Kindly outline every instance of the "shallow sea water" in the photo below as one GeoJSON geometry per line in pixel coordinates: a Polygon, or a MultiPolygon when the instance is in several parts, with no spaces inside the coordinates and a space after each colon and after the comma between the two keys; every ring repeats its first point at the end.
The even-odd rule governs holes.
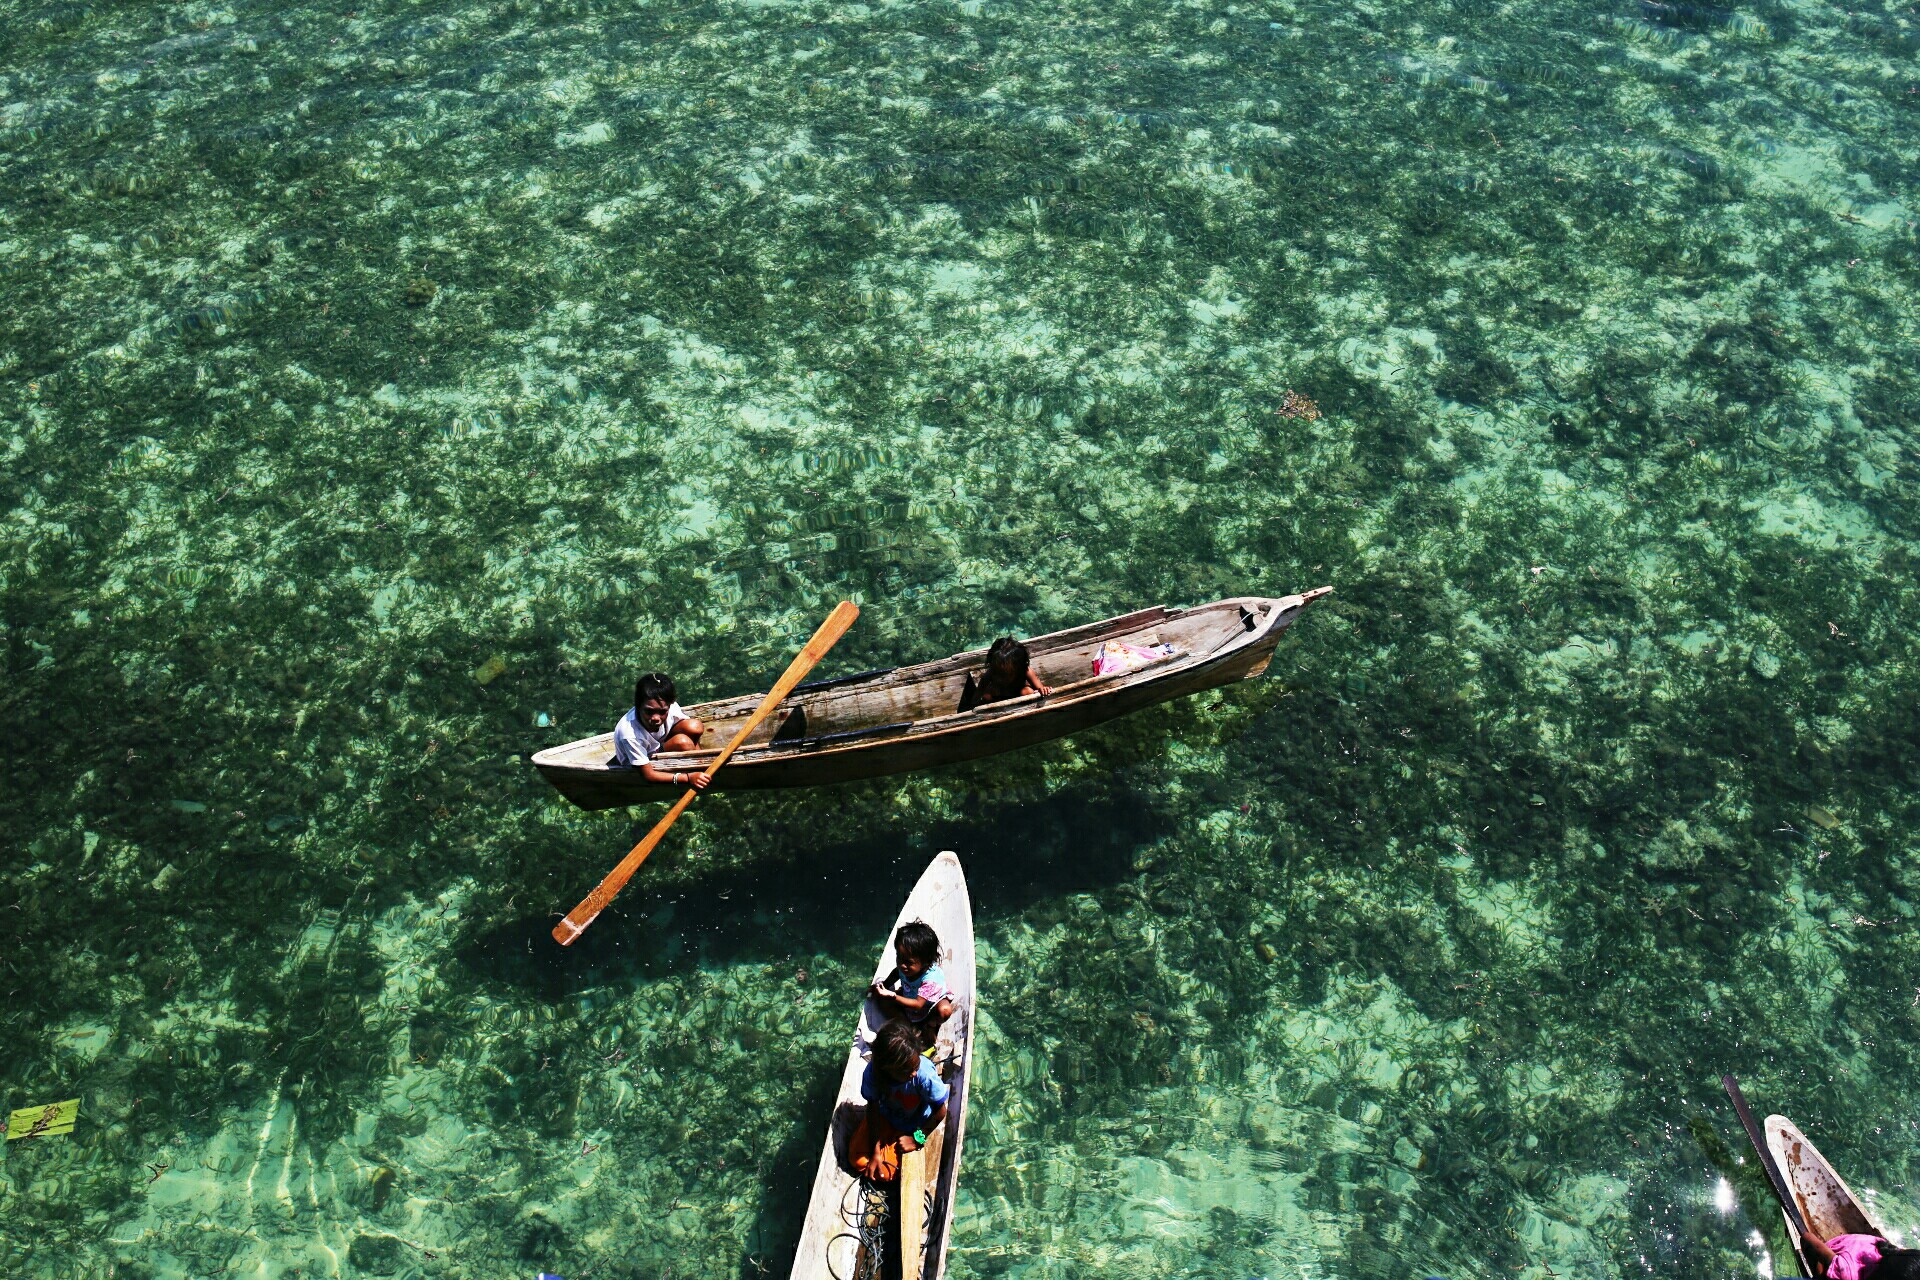
{"type": "Polygon", "coordinates": [[[951,1264],[956,1277],[1713,1276],[1791,1272],[1717,1078],[1796,1118],[1899,1228],[1918,1231],[1915,891],[1920,236],[1920,18],[1899,3],[1033,3],[112,3],[0,3],[0,643],[4,643],[0,1023],[7,1107],[80,1097],[74,1135],[8,1144],[0,1174],[0,1262],[10,1277],[750,1277],[785,1274],[858,991],[895,908],[935,850],[960,850],[975,892],[986,1036],[951,1264]],[[823,674],[908,661],[1141,607],[1334,584],[1263,678],[1063,742],[958,770],[823,791],[705,800],[576,949],[545,936],[656,814],[573,812],[530,771],[525,752],[610,726],[639,669],[672,669],[689,700],[761,689],[837,598],[866,608],[823,674]]]}

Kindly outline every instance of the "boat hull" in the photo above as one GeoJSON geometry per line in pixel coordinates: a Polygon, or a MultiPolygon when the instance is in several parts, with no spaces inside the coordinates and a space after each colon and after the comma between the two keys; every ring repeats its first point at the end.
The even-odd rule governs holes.
{"type": "MultiPolygon", "coordinates": [[[[877,673],[865,685],[795,695],[781,712],[827,704],[865,702],[865,711],[844,713],[844,730],[786,744],[773,740],[747,744],[713,779],[714,789],[790,788],[859,780],[965,762],[1057,739],[1138,711],[1263,673],[1287,627],[1327,589],[1281,598],[1240,597],[1189,610],[1150,609],[1029,641],[1043,679],[1069,678],[1049,696],[1032,695],[961,714],[945,709],[956,704],[957,683],[982,660],[979,651],[900,671],[877,673]],[[1164,664],[1099,679],[1074,679],[1074,664],[1109,639],[1177,631],[1210,648],[1180,655],[1164,664]]],[[[591,811],[663,797],[674,789],[647,781],[638,770],[611,766],[611,734],[536,753],[534,765],[570,801],[591,811]]],[[[745,700],[735,699],[688,709],[710,724],[708,751],[658,756],[662,767],[697,769],[724,741],[716,731],[745,700]]]]}
{"type": "MultiPolygon", "coordinates": [[[[1864,1200],[1860,1199],[1798,1128],[1782,1115],[1770,1115],[1764,1124],[1768,1146],[1795,1199],[1810,1232],[1818,1234],[1824,1242],[1839,1234],[1868,1234],[1888,1238],[1888,1234],[1864,1200]]],[[[1799,1232],[1783,1210],[1786,1228],[1806,1275],[1816,1275],[1799,1232]]]]}
{"type": "MultiPolygon", "coordinates": [[[[911,1260],[900,1272],[904,1280],[942,1280],[977,1052],[977,1000],[971,906],[958,857],[950,851],[937,856],[922,875],[883,945],[873,980],[882,981],[895,967],[891,941],[900,924],[919,919],[930,925],[942,941],[941,964],[957,1007],[942,1029],[933,1059],[944,1066],[950,1090],[947,1116],[921,1152],[904,1156],[900,1187],[916,1196],[912,1212],[903,1212],[896,1196],[890,1248],[898,1249],[903,1228],[919,1236],[912,1248],[893,1255],[911,1260]]],[[[858,1237],[849,1231],[849,1207],[858,1205],[860,1182],[845,1168],[845,1142],[861,1105],[860,1085],[874,1038],[886,1019],[877,1001],[865,1000],[842,1075],[791,1274],[794,1280],[848,1280],[860,1274],[858,1237]]]]}

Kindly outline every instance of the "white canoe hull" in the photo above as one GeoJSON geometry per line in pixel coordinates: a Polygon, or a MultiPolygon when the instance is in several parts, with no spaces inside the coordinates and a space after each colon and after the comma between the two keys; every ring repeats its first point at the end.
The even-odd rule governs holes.
{"type": "MultiPolygon", "coordinates": [[[[1868,1234],[1891,1238],[1866,1203],[1855,1194],[1815,1147],[1790,1120],[1777,1114],[1768,1116],[1764,1129],[1769,1148],[1810,1230],[1824,1241],[1841,1234],[1868,1234]]],[[[1801,1237],[1788,1217],[1785,1227],[1804,1268],[1810,1264],[1801,1237]]],[[[1810,1268],[1805,1274],[1818,1274],[1810,1268]]]]}
{"type": "MultiPolygon", "coordinates": [[[[923,873],[882,946],[873,981],[883,980],[894,968],[893,937],[900,925],[919,919],[932,927],[942,943],[941,962],[957,1008],[942,1029],[934,1061],[950,1063],[948,1116],[924,1152],[904,1157],[901,1186],[926,1189],[917,1206],[898,1215],[895,1225],[920,1223],[902,1280],[942,1280],[974,1065],[976,1004],[974,944],[970,900],[957,855],[943,851],[923,873]]],[[[793,1280],[853,1280],[859,1273],[859,1238],[849,1217],[857,1217],[861,1199],[857,1180],[844,1166],[845,1143],[858,1109],[864,1107],[860,1086],[875,1035],[885,1019],[877,1001],[865,1000],[843,1072],[792,1271],[793,1280]]]]}

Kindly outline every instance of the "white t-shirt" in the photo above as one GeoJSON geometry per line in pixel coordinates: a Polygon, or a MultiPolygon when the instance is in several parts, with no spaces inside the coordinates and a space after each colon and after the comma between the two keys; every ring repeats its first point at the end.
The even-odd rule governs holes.
{"type": "Polygon", "coordinates": [[[637,767],[645,764],[672,732],[677,723],[688,718],[676,701],[670,705],[660,732],[655,733],[640,722],[637,709],[631,709],[616,726],[614,737],[616,762],[624,766],[637,767]]]}

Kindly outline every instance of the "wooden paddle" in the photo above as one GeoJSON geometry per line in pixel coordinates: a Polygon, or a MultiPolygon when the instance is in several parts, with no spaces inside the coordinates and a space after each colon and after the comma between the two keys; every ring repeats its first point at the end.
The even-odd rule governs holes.
{"type": "Polygon", "coordinates": [[[1796,1251],[1801,1253],[1802,1268],[1810,1270],[1810,1260],[1804,1256],[1804,1247],[1797,1242],[1806,1238],[1809,1232],[1796,1198],[1787,1184],[1762,1130],[1755,1120],[1733,1075],[1727,1073],[1723,1078],[1723,1085],[1758,1155],[1774,1191],[1797,1234],[1796,1251]]]}
{"type": "MultiPolygon", "coordinates": [[[[842,601],[820,627],[733,738],[704,771],[710,776],[723,767],[731,756],[849,628],[860,612],[853,602],[842,601]]],[[[689,787],[657,824],[596,887],[589,896],[574,908],[552,931],[556,941],[563,946],[571,944],[613,900],[699,793],[689,787]]]]}

